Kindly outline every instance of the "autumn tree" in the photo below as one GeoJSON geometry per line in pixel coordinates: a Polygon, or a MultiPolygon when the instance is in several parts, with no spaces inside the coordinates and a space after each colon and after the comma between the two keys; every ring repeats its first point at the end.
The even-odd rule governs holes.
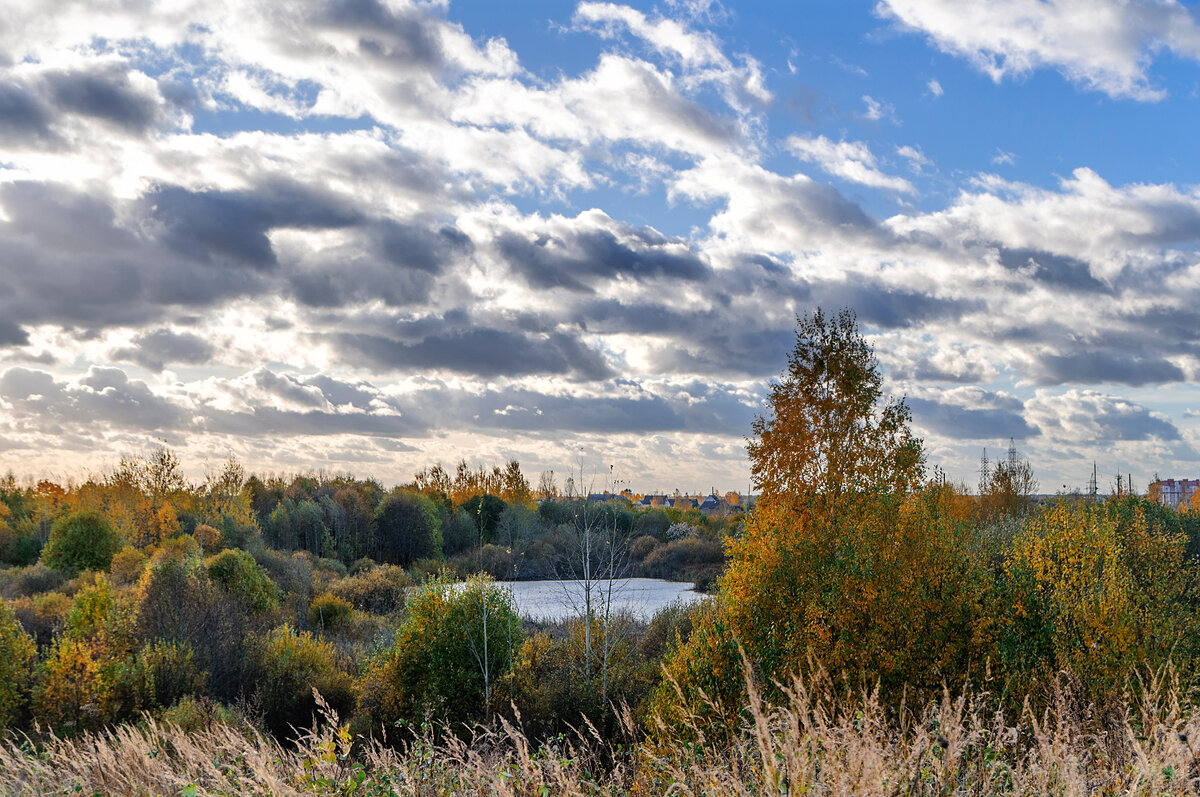
{"type": "Polygon", "coordinates": [[[855,315],[847,309],[828,319],[820,308],[797,320],[796,341],[783,374],[770,390],[766,415],[756,417],[751,427],[756,438],[747,444],[753,478],[765,502],[819,499],[833,506],[845,495],[873,492],[903,493],[921,483],[924,461],[921,441],[910,432],[911,413],[903,400],[888,400],[880,406],[882,376],[871,348],[860,333],[855,315]]]}
{"type": "Polygon", "coordinates": [[[0,732],[13,725],[22,718],[27,707],[33,682],[33,670],[37,661],[35,640],[23,628],[12,610],[4,601],[0,599],[0,732]]]}
{"type": "Polygon", "coordinates": [[[424,495],[412,492],[397,491],[385,498],[378,506],[375,513],[376,537],[375,556],[378,560],[407,566],[417,559],[436,557],[442,552],[442,534],[440,518],[432,501],[424,495]]]}

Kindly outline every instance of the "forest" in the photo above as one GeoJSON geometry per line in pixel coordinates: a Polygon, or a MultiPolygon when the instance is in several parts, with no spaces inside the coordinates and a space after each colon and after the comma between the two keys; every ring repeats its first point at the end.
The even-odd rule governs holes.
{"type": "Polygon", "coordinates": [[[0,486],[0,780],[3,793],[196,794],[1189,794],[1200,784],[1196,671],[1200,658],[1200,507],[1170,508],[1123,490],[1109,497],[1069,494],[1038,502],[1032,464],[1010,457],[968,489],[930,468],[904,401],[885,397],[878,365],[851,312],[798,318],[795,346],[751,432],[748,454],[759,497],[753,511],[722,515],[596,500],[545,475],[534,490],[516,462],[488,469],[429,467],[395,490],[346,476],[249,476],[232,460],[200,483],[189,483],[169,449],[123,459],[111,473],[75,485],[7,480],[0,486]],[[641,619],[612,610],[604,585],[634,575],[693,581],[712,590],[713,599],[641,619]],[[595,590],[576,616],[554,624],[520,618],[504,580],[575,577],[595,590]]]}

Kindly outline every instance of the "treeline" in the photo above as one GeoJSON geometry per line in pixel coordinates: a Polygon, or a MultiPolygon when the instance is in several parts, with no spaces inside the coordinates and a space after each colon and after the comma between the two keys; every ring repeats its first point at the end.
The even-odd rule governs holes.
{"type": "Polygon", "coordinates": [[[111,474],[76,485],[0,483],[0,727],[28,731],[36,725],[69,734],[138,720],[148,713],[191,727],[219,718],[265,729],[284,740],[309,723],[316,706],[313,689],[365,733],[395,733],[398,725],[432,717],[453,726],[517,707],[531,732],[548,737],[590,718],[604,728],[616,722],[613,705],[644,706],[669,644],[689,627],[690,613],[676,606],[648,623],[616,611],[597,586],[604,578],[642,575],[713,582],[724,566],[726,537],[741,530],[742,517],[710,517],[694,509],[636,509],[626,501],[596,502],[555,490],[551,479],[542,478],[544,499],[536,499],[516,462],[489,470],[460,467],[454,480],[429,479],[427,470],[413,483],[386,491],[377,481],[340,476],[249,477],[234,460],[198,484],[188,483],[173,452],[161,448],[144,457],[125,457],[111,474]],[[578,617],[562,623],[536,625],[518,619],[508,594],[491,579],[582,578],[594,598],[578,617]]]}

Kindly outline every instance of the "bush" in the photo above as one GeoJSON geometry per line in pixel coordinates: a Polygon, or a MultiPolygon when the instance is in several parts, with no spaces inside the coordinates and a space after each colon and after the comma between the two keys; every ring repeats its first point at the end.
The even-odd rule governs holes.
{"type": "Polygon", "coordinates": [[[35,641],[23,628],[14,612],[4,601],[0,599],[0,734],[6,728],[14,726],[23,719],[27,709],[33,680],[33,672],[37,661],[35,641]]]}
{"type": "Polygon", "coordinates": [[[66,595],[58,592],[50,592],[27,597],[19,598],[11,603],[11,607],[16,614],[22,625],[34,638],[39,647],[44,647],[50,644],[56,632],[60,629],[73,606],[73,600],[66,595]]]}
{"type": "Polygon", "coordinates": [[[221,530],[213,526],[206,524],[200,524],[195,527],[192,535],[205,553],[210,554],[214,553],[221,549],[223,539],[221,530]]]}
{"type": "Polygon", "coordinates": [[[196,664],[192,647],[186,643],[167,641],[156,641],[143,647],[137,656],[136,667],[149,689],[145,702],[147,706],[169,707],[185,696],[203,695],[206,687],[206,674],[200,671],[196,664]]]}
{"type": "Polygon", "coordinates": [[[236,549],[227,549],[205,561],[209,576],[229,592],[243,600],[252,610],[260,612],[269,611],[278,606],[279,597],[277,589],[265,570],[257,564],[249,553],[236,549]]]}
{"type": "Polygon", "coordinates": [[[149,561],[148,557],[141,551],[131,546],[126,546],[113,557],[110,569],[110,574],[114,583],[121,585],[127,585],[137,582],[149,561]]]}
{"type": "Polygon", "coordinates": [[[354,705],[354,690],[351,678],[335,666],[333,646],[306,632],[297,633],[287,625],[270,631],[266,638],[254,644],[249,653],[251,679],[257,688],[267,727],[280,738],[291,737],[293,728],[302,730],[311,726],[317,707],[312,693],[314,687],[332,707],[345,717],[354,705]]]}
{"type": "Polygon", "coordinates": [[[82,731],[100,728],[108,719],[102,708],[108,703],[107,696],[108,689],[102,676],[100,665],[87,643],[63,636],[56,641],[40,670],[34,698],[34,714],[37,721],[48,726],[60,735],[72,735],[82,731]]]}
{"type": "Polygon", "coordinates": [[[689,536],[681,539],[677,539],[656,548],[647,555],[642,564],[642,573],[648,577],[695,581],[707,574],[718,572],[724,567],[725,551],[723,542],[717,539],[698,536],[689,536]]]}
{"type": "Polygon", "coordinates": [[[60,570],[89,570],[107,571],[115,554],[122,548],[123,542],[119,533],[103,515],[96,511],[87,510],[69,514],[58,520],[52,526],[48,543],[42,553],[42,558],[50,567],[60,570]]]}
{"type": "Polygon", "coordinates": [[[9,599],[57,590],[64,585],[66,580],[63,573],[48,566],[41,561],[23,568],[13,569],[3,572],[3,581],[2,597],[9,599]]]}
{"type": "Polygon", "coordinates": [[[162,711],[160,717],[164,723],[175,726],[186,733],[193,733],[217,726],[235,726],[239,717],[230,708],[204,696],[185,695],[168,708],[162,711]]]}
{"type": "Polygon", "coordinates": [[[464,723],[481,718],[489,708],[507,704],[507,674],[512,671],[513,657],[520,644],[520,623],[511,600],[511,593],[482,576],[461,585],[435,579],[416,591],[409,599],[407,617],[390,649],[367,666],[361,689],[360,706],[377,723],[390,728],[396,721],[420,721],[428,717],[458,732],[464,723]],[[487,662],[487,679],[481,664],[487,662]]]}
{"type": "Polygon", "coordinates": [[[41,548],[36,527],[28,518],[16,521],[9,518],[7,523],[0,517],[0,563],[4,563],[21,566],[29,565],[37,561],[41,548]]]}
{"type": "Polygon", "coordinates": [[[338,628],[349,622],[353,615],[353,608],[349,602],[332,594],[326,593],[315,597],[309,606],[308,621],[310,628],[325,630],[338,628]]]}
{"type": "Polygon", "coordinates": [[[355,609],[377,615],[388,615],[403,608],[406,595],[413,582],[404,569],[393,565],[384,565],[365,570],[330,585],[330,593],[348,602],[355,609]]]}
{"type": "Polygon", "coordinates": [[[452,556],[472,548],[479,544],[480,538],[479,530],[470,514],[464,509],[458,509],[443,527],[443,553],[447,556],[452,556]]]}

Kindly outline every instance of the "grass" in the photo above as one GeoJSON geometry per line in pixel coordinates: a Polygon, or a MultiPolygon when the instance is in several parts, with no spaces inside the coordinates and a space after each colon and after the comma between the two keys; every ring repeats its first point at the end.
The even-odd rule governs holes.
{"type": "MultiPolygon", "coordinates": [[[[218,724],[190,733],[152,719],[73,739],[10,737],[0,745],[0,793],[7,795],[85,794],[122,795],[485,795],[520,797],[640,795],[1180,795],[1200,792],[1200,710],[1183,706],[1178,681],[1168,671],[1142,682],[1130,697],[1100,707],[1080,701],[1069,677],[1061,677],[1044,712],[1026,709],[1011,720],[995,710],[987,694],[943,697],[917,710],[888,710],[874,693],[840,693],[824,673],[787,683],[782,705],[766,707],[752,679],[747,678],[747,717],[732,745],[706,742],[698,716],[688,717],[667,744],[605,742],[591,727],[541,746],[533,746],[517,726],[502,720],[465,742],[450,735],[417,734],[398,747],[356,740],[326,705],[320,720],[292,746],[285,747],[253,730],[218,724]]],[[[632,719],[625,713],[626,733],[634,740],[632,719]]]]}

